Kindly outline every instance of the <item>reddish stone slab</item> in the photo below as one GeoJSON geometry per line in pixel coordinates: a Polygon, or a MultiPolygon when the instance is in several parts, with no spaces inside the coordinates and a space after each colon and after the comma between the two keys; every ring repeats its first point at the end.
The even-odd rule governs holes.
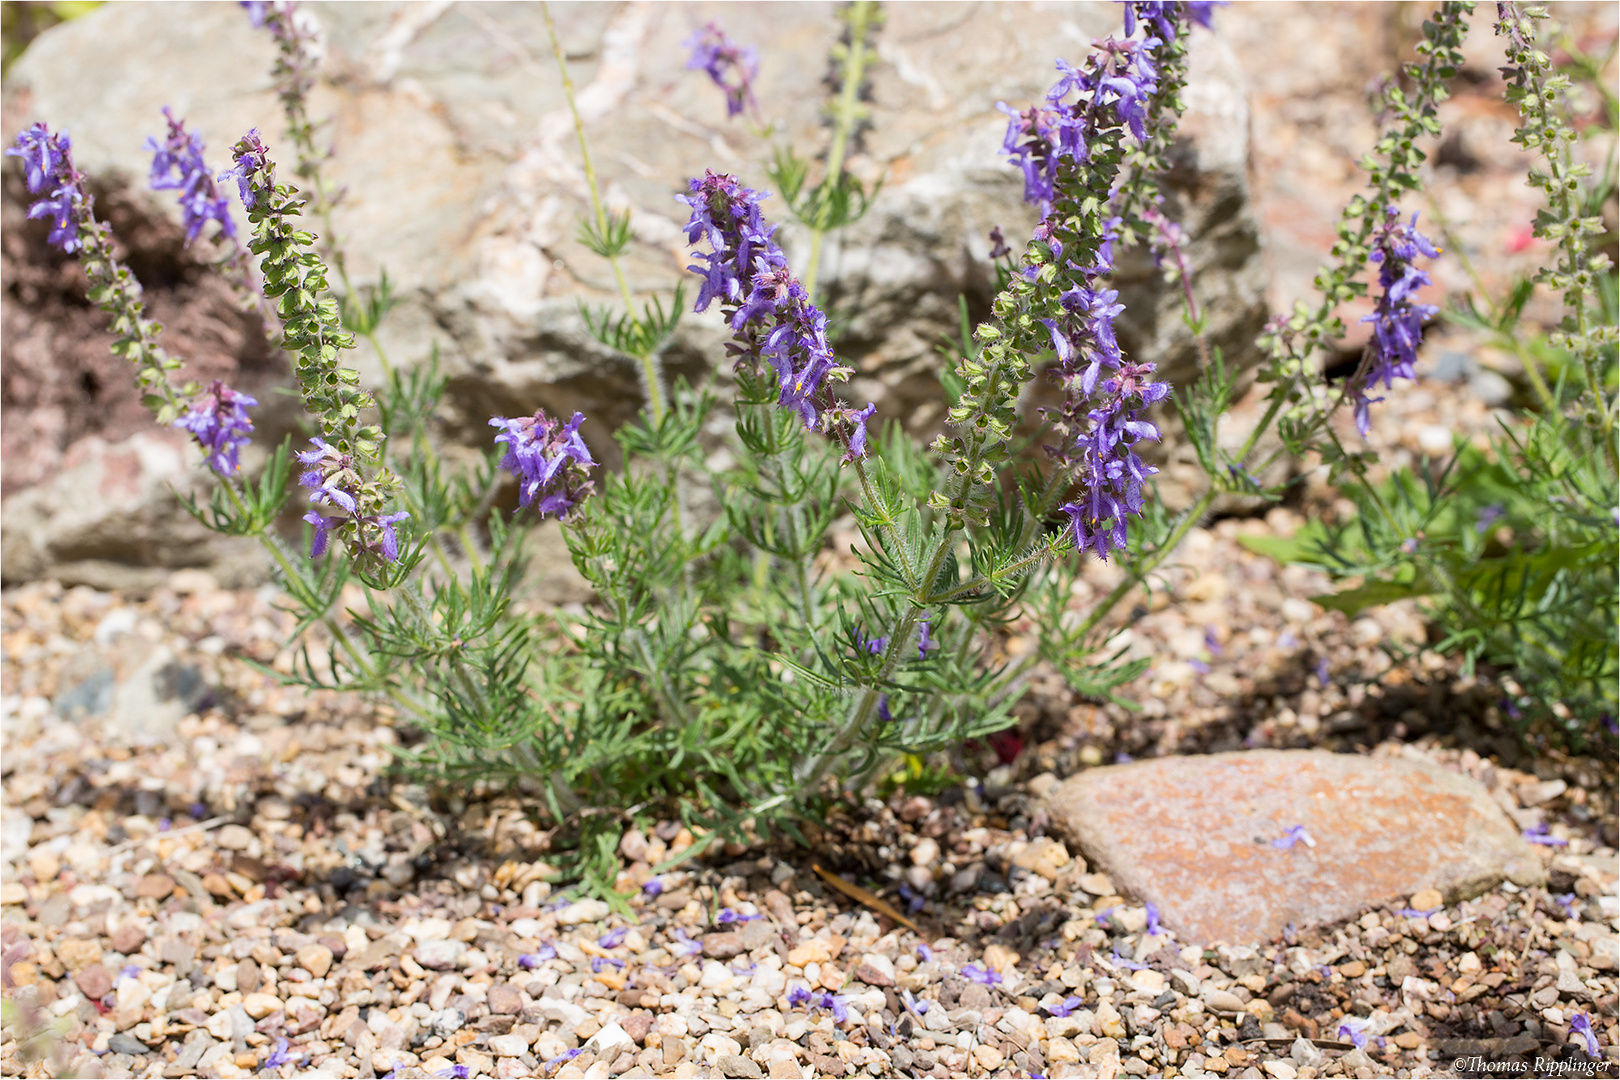
{"type": "Polygon", "coordinates": [[[1162,922],[1189,943],[1243,943],[1277,939],[1286,927],[1336,921],[1428,888],[1438,889],[1448,902],[1481,894],[1507,879],[1523,886],[1544,881],[1542,862],[1481,784],[1424,761],[1289,750],[1259,750],[1202,756],[1166,758],[1089,770],[1061,784],[1049,797],[1052,820],[1073,838],[1091,864],[1107,872],[1123,895],[1157,904],[1162,922]],[[1303,826],[1316,845],[1273,846],[1295,825],[1303,826]]]}

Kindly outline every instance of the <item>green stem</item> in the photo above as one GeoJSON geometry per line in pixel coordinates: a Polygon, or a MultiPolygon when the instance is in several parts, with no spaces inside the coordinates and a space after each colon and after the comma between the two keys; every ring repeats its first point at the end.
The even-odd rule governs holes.
{"type": "Polygon", "coordinates": [[[816,304],[819,265],[833,193],[840,188],[850,139],[860,114],[859,94],[867,59],[867,34],[874,4],[869,0],[855,0],[848,9],[850,43],[843,67],[840,93],[834,108],[834,130],[828,153],[826,174],[816,197],[815,220],[811,225],[811,251],[802,282],[812,304],[816,304]]]}
{"type": "MultiPolygon", "coordinates": [[[[599,237],[608,237],[608,217],[601,198],[598,180],[590,154],[582,118],[578,110],[573,87],[565,56],[547,3],[543,0],[540,4],[576,133],[599,237]]],[[[656,353],[634,357],[640,364],[648,406],[655,424],[661,423],[667,411],[667,399],[660,362],[656,353]]],[[[632,294],[618,254],[609,254],[607,258],[612,268],[626,312],[626,316],[639,330],[642,326],[633,306],[632,294]]]]}

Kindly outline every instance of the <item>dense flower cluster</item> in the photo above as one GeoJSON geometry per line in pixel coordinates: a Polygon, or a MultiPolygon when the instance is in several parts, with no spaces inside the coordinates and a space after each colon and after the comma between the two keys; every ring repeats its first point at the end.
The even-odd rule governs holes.
{"type": "Polygon", "coordinates": [[[1065,158],[1072,167],[1087,162],[1093,131],[1105,111],[1112,111],[1117,122],[1127,127],[1138,141],[1146,141],[1147,101],[1157,88],[1158,73],[1152,56],[1155,49],[1164,43],[1157,36],[1138,40],[1110,38],[1100,42],[1082,71],[1061,60],[1055,61],[1060,75],[1044,101],[1020,112],[1001,102],[996,107],[1011,117],[1003,144],[1004,151],[1025,174],[1025,200],[1038,207],[1044,217],[1050,213],[1057,196],[1060,166],[1065,158]],[[1072,92],[1076,99],[1066,101],[1072,92]]]}
{"type": "Polygon", "coordinates": [[[683,45],[693,51],[685,67],[690,70],[704,70],[715,84],[725,92],[729,117],[739,115],[746,108],[759,111],[751,85],[758,74],[757,51],[753,46],[739,46],[729,40],[717,23],[711,22],[688,39],[683,45]]]}
{"type": "Polygon", "coordinates": [[[219,223],[221,238],[235,239],[236,228],[230,214],[227,196],[218,189],[215,177],[203,160],[204,144],[200,137],[186,131],[184,119],[176,119],[169,107],[163,109],[169,129],[166,139],[160,143],[154,136],[146,140],[145,149],[153,155],[149,185],[155,190],[178,190],[187,245],[193,243],[209,220],[219,223]]]}
{"type": "Polygon", "coordinates": [[[1403,224],[1398,207],[1387,206],[1384,220],[1374,234],[1371,260],[1379,265],[1380,294],[1374,312],[1360,321],[1373,323],[1372,364],[1363,386],[1351,388],[1358,431],[1365,437],[1370,429],[1369,406],[1383,398],[1369,398],[1366,393],[1380,382],[1389,390],[1395,378],[1415,379],[1416,349],[1421,342],[1423,322],[1437,313],[1437,306],[1412,302],[1415,292],[1432,282],[1428,274],[1415,264],[1418,257],[1437,258],[1441,251],[1416,229],[1417,214],[1403,224]]]}
{"type": "Polygon", "coordinates": [[[1036,228],[1035,239],[1045,245],[1067,286],[1059,293],[1057,311],[1038,320],[1047,330],[1058,362],[1053,374],[1065,390],[1065,403],[1053,426],[1063,442],[1049,451],[1069,468],[1081,490],[1077,498],[1063,506],[1076,546],[1103,558],[1126,543],[1126,518],[1143,510],[1143,483],[1157,470],[1143,462],[1134,449],[1138,441],[1159,439],[1158,428],[1144,417],[1145,409],[1169,395],[1170,386],[1153,380],[1155,365],[1126,362],[1117,341],[1113,321],[1123,310],[1117,291],[1106,287],[1105,278],[1113,269],[1113,240],[1122,223],[1116,218],[1107,221],[1094,259],[1086,267],[1067,257],[1060,232],[1049,217],[1060,192],[1060,169],[1076,169],[1087,157],[1102,128],[1126,128],[1137,141],[1144,141],[1147,100],[1158,87],[1154,51],[1164,39],[1151,38],[1101,41],[1082,70],[1058,60],[1059,77],[1043,103],[1020,113],[1001,105],[1012,117],[1003,148],[1025,175],[1025,196],[1046,218],[1036,228]]]}
{"type": "Polygon", "coordinates": [[[28,191],[36,197],[27,215],[30,219],[49,218],[51,223],[48,241],[65,252],[73,252],[80,247],[78,213],[83,204],[83,175],[72,166],[70,138],[65,131],[53,135],[44,123],[36,123],[18,136],[15,146],[6,150],[4,155],[21,157],[24,164],[28,191]]]}
{"type": "Polygon", "coordinates": [[[207,464],[221,475],[229,476],[239,471],[239,450],[250,443],[253,424],[245,410],[258,405],[256,399],[231,389],[221,381],[215,380],[206,394],[193,404],[192,409],[175,421],[175,426],[189,431],[207,455],[207,464]]]}
{"type": "Polygon", "coordinates": [[[308,467],[299,477],[299,484],[311,491],[310,501],[317,506],[302,518],[315,528],[310,558],[320,558],[328,546],[331,532],[346,525],[354,525],[348,541],[351,553],[375,555],[390,563],[399,559],[398,538],[395,525],[411,516],[402,510],[390,514],[362,512],[358,495],[363,480],[352,457],[317,437],[312,439],[314,449],[297,453],[298,461],[308,467]]]}
{"type": "Polygon", "coordinates": [[[807,427],[842,436],[848,461],[866,455],[866,422],[875,411],[875,404],[858,411],[833,399],[828,383],[846,380],[850,370],[838,365],[826,336],[826,315],[813,304],[773,237],[776,226],[766,223],[758,209],[762,194],[744,187],[733,176],[708,172],[703,180],[691,179],[688,195],[676,197],[693,210],[686,228],[691,245],[706,239],[713,251],[696,255],[705,265],[689,267],[703,278],[694,310],[702,312],[719,299],[737,340],[727,348],[741,366],[768,364],[779,386],[779,405],[797,412],[807,427]]]}
{"type": "Polygon", "coordinates": [[[564,520],[592,489],[587,470],[597,465],[577,430],[586,417],[577,411],[567,424],[561,424],[538,410],[532,417],[490,419],[489,425],[503,429],[494,441],[507,444],[507,452],[501,464],[518,479],[520,487],[520,507],[535,505],[540,516],[554,515],[564,520]]]}

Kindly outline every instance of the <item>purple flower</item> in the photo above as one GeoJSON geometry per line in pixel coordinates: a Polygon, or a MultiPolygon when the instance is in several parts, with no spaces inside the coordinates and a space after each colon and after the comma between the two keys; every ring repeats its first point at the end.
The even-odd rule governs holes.
{"type": "Polygon", "coordinates": [[[470,1066],[458,1064],[435,1073],[434,1076],[441,1079],[448,1078],[452,1080],[466,1080],[470,1075],[470,1066]]]}
{"type": "Polygon", "coordinates": [[[118,976],[118,980],[131,979],[138,979],[141,974],[143,969],[137,965],[133,964],[127,964],[120,969],[118,976]]]}
{"type": "Polygon", "coordinates": [[[53,135],[42,121],[26,129],[18,136],[15,147],[6,149],[5,156],[22,157],[25,170],[26,185],[31,194],[40,194],[57,181],[59,173],[71,172],[71,140],[66,130],[53,135]]]}
{"type": "Polygon", "coordinates": [[[1559,905],[1563,911],[1566,919],[1572,919],[1575,914],[1575,893],[1568,893],[1566,894],[1556,894],[1552,897],[1559,905]]]}
{"type": "Polygon", "coordinates": [[[1135,31],[1136,21],[1140,19],[1155,34],[1168,42],[1176,40],[1180,27],[1178,16],[1207,29],[1211,28],[1213,9],[1227,5],[1225,0],[1183,0],[1179,4],[1172,0],[1132,0],[1125,4],[1125,34],[1130,37],[1135,31]]]}
{"type": "Polygon", "coordinates": [[[1423,322],[1437,312],[1436,306],[1411,302],[1418,289],[1433,283],[1426,272],[1414,265],[1418,257],[1436,258],[1441,252],[1416,229],[1417,213],[1404,225],[1396,207],[1385,207],[1385,220],[1374,234],[1370,259],[1379,265],[1380,294],[1374,312],[1360,321],[1373,323],[1373,364],[1362,387],[1352,387],[1358,431],[1365,437],[1370,429],[1369,405],[1374,401],[1365,394],[1381,381],[1388,390],[1396,378],[1415,380],[1416,347],[1421,343],[1423,322]]]}
{"type": "Polygon", "coordinates": [[[537,505],[539,516],[555,515],[564,521],[593,488],[587,470],[597,465],[577,430],[586,418],[577,411],[566,425],[561,425],[538,409],[533,416],[514,419],[493,417],[488,424],[504,429],[493,441],[507,444],[508,450],[500,466],[519,479],[521,508],[537,505]]]}
{"type": "Polygon", "coordinates": [[[1366,1030],[1372,1026],[1372,1020],[1355,1017],[1346,1017],[1338,1027],[1336,1033],[1339,1037],[1348,1039],[1356,1048],[1364,1048],[1367,1042],[1366,1030]]]}
{"type": "Polygon", "coordinates": [[[606,968],[610,966],[619,969],[623,969],[625,961],[608,957],[593,957],[590,962],[590,966],[593,973],[599,974],[606,968]]]}
{"type": "Polygon", "coordinates": [[[1200,674],[1208,674],[1211,670],[1210,665],[1206,662],[1197,658],[1193,658],[1188,661],[1190,667],[1200,674]]]}
{"type": "Polygon", "coordinates": [[[1492,504],[1480,509],[1477,514],[1475,528],[1477,533],[1484,533],[1498,520],[1505,515],[1504,507],[1500,504],[1492,504]]]}
{"type": "Polygon", "coordinates": [[[1396,912],[1399,916],[1409,918],[1426,918],[1443,909],[1438,907],[1430,910],[1423,910],[1407,907],[1403,907],[1396,912]]]}
{"type": "Polygon", "coordinates": [[[915,998],[910,990],[902,989],[902,999],[906,1007],[919,1016],[926,1014],[931,1004],[929,1000],[915,998]]]}
{"type": "Polygon", "coordinates": [[[747,106],[757,114],[758,108],[751,85],[758,74],[757,51],[753,46],[740,47],[730,41],[717,23],[712,22],[686,40],[683,45],[693,51],[686,65],[687,70],[704,70],[715,84],[725,92],[729,117],[741,114],[747,106]]]}
{"type": "Polygon", "coordinates": [[[642,887],[642,892],[649,897],[656,897],[662,893],[664,886],[660,878],[654,878],[646,882],[642,887]]]}
{"type": "Polygon", "coordinates": [[[1221,655],[1223,650],[1218,638],[1217,631],[1214,626],[1206,626],[1204,640],[1206,648],[1212,655],[1217,656],[1221,655]]]}
{"type": "Polygon", "coordinates": [[[1302,842],[1310,848],[1316,847],[1316,842],[1303,825],[1294,825],[1289,828],[1282,837],[1272,840],[1271,847],[1278,849],[1289,849],[1302,842]]]}
{"type": "Polygon", "coordinates": [[[584,1052],[584,1047],[566,1050],[561,1054],[546,1060],[541,1065],[542,1070],[546,1070],[570,1060],[584,1052]]]}
{"type": "Polygon", "coordinates": [[[1041,1006],[1050,1015],[1065,1018],[1084,1005],[1084,998],[1078,995],[1072,995],[1055,1005],[1041,1006]]]}
{"type": "Polygon", "coordinates": [[[531,970],[535,968],[541,963],[547,960],[554,959],[557,955],[555,947],[548,943],[540,946],[535,952],[521,955],[518,960],[519,966],[527,970],[531,970]]]}
{"type": "Polygon", "coordinates": [[[153,136],[146,140],[145,149],[153,154],[150,183],[153,190],[177,190],[189,245],[195,241],[208,221],[216,221],[220,226],[220,236],[235,240],[236,232],[226,197],[217,187],[214,173],[207,166],[203,158],[204,144],[200,137],[185,130],[185,121],[176,119],[168,106],[163,109],[169,127],[167,139],[161,143],[153,136]]]}
{"type": "Polygon", "coordinates": [[[621,927],[609,931],[599,937],[597,943],[600,948],[611,949],[621,945],[628,932],[628,927],[621,927]]]}
{"type": "Polygon", "coordinates": [[[360,513],[359,502],[360,476],[352,456],[314,436],[312,449],[295,455],[306,468],[299,478],[299,484],[311,491],[310,501],[318,507],[302,517],[315,528],[310,558],[321,558],[328,545],[332,531],[352,527],[351,550],[378,556],[389,562],[398,561],[399,551],[396,524],[411,517],[407,511],[390,513],[360,513]]]}
{"type": "Polygon", "coordinates": [[[899,896],[906,902],[907,911],[911,914],[915,914],[921,911],[926,905],[926,898],[920,893],[913,889],[906,882],[901,882],[898,887],[899,896]]]}
{"type": "Polygon", "coordinates": [[[53,135],[43,123],[37,123],[18,135],[15,146],[4,151],[6,156],[17,156],[23,159],[28,190],[37,196],[27,214],[28,219],[48,218],[52,223],[47,242],[71,254],[81,246],[79,217],[82,211],[88,217],[83,186],[84,176],[73,167],[71,156],[71,142],[66,132],[53,135]]]}
{"type": "Polygon", "coordinates": [[[289,1046],[288,1040],[283,1037],[277,1037],[272,1053],[262,1062],[262,1069],[277,1069],[284,1065],[293,1063],[295,1059],[293,1055],[288,1052],[289,1046]]]}
{"type": "Polygon", "coordinates": [[[1119,953],[1117,947],[1113,950],[1111,959],[1114,964],[1119,967],[1134,971],[1138,971],[1147,969],[1149,965],[1134,960],[1122,957],[1119,953]]]}
{"type": "Polygon", "coordinates": [[[1116,908],[1111,906],[1100,911],[1094,916],[1096,923],[1100,926],[1107,926],[1109,922],[1110,917],[1116,908]]]}
{"type": "Polygon", "coordinates": [[[982,968],[977,965],[969,964],[961,969],[960,974],[971,981],[985,985],[993,985],[1002,983],[1002,977],[1000,973],[993,969],[982,968]]]}
{"type": "Polygon", "coordinates": [[[344,486],[358,484],[358,477],[352,457],[343,453],[319,437],[312,437],[313,450],[297,452],[298,461],[309,467],[299,476],[299,484],[311,490],[311,502],[329,501],[350,514],[358,510],[357,498],[344,486]]]}
{"type": "Polygon", "coordinates": [[[236,181],[240,199],[247,210],[252,211],[255,204],[251,179],[254,173],[268,168],[268,152],[256,128],[250,130],[233,149],[233,166],[219,173],[215,180],[222,182],[228,178],[236,181]]]}
{"type": "Polygon", "coordinates": [[[1149,901],[1146,905],[1146,931],[1149,936],[1157,936],[1160,932],[1159,910],[1153,902],[1149,901]]]}
{"type": "Polygon", "coordinates": [[[934,641],[931,636],[929,618],[923,618],[920,623],[919,642],[919,659],[925,659],[929,650],[938,646],[939,642],[934,641]]]}
{"type": "Polygon", "coordinates": [[[794,1008],[803,1007],[812,1000],[813,995],[806,985],[797,983],[788,989],[787,1000],[789,1007],[794,1008]]]}
{"type": "Polygon", "coordinates": [[[935,960],[935,955],[934,951],[927,943],[919,943],[916,948],[916,953],[920,960],[926,963],[935,960]]]}
{"type": "Polygon", "coordinates": [[[221,381],[215,380],[206,394],[196,401],[190,410],[174,422],[174,426],[189,431],[207,456],[207,464],[221,475],[231,476],[240,470],[239,450],[250,443],[253,424],[245,409],[257,406],[256,399],[232,390],[221,381]]]}
{"type": "Polygon", "coordinates": [[[1569,844],[1569,840],[1556,837],[1549,834],[1549,827],[1547,823],[1543,822],[1528,829],[1523,830],[1521,834],[1525,839],[1534,844],[1553,847],[1563,847],[1569,844]]]}
{"type": "Polygon", "coordinates": [[[702,953],[702,944],[689,936],[683,928],[677,928],[674,935],[677,940],[670,945],[671,950],[680,956],[689,957],[702,953]]]}
{"type": "Polygon", "coordinates": [[[1583,1012],[1576,1012],[1569,1023],[1571,1032],[1580,1035],[1584,1041],[1585,1050],[1589,1057],[1596,1058],[1601,1056],[1601,1050],[1592,1027],[1591,1021],[1588,1015],[1583,1012]]]}
{"type": "Polygon", "coordinates": [[[741,914],[727,907],[721,910],[716,920],[719,925],[726,925],[757,920],[763,918],[758,914],[741,914]]]}
{"type": "Polygon", "coordinates": [[[690,245],[706,239],[712,251],[695,255],[703,264],[688,267],[703,278],[694,310],[701,312],[718,299],[726,310],[735,341],[727,349],[737,358],[736,366],[772,376],[778,387],[778,405],[797,413],[808,427],[839,435],[846,441],[846,461],[865,455],[865,422],[873,410],[857,412],[836,402],[827,383],[846,380],[851,371],[838,365],[826,336],[826,316],[812,302],[772,237],[775,227],[765,223],[759,212],[760,193],[743,187],[733,176],[711,172],[689,182],[689,194],[676,197],[693,210],[686,228],[690,245]]]}

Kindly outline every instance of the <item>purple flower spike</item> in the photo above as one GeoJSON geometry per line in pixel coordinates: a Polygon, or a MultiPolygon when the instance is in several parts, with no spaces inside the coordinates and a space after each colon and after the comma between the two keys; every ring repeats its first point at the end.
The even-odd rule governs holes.
{"type": "Polygon", "coordinates": [[[1596,1058],[1601,1057],[1601,1049],[1594,1032],[1591,1021],[1588,1015],[1582,1012],[1576,1012],[1570,1022],[1570,1029],[1572,1033],[1580,1035],[1584,1041],[1584,1048],[1589,1057],[1596,1058]]]}
{"type": "Polygon", "coordinates": [[[162,110],[169,126],[167,138],[161,143],[153,136],[146,140],[145,149],[153,154],[150,183],[153,190],[177,190],[187,235],[186,242],[188,246],[195,241],[209,221],[218,222],[222,239],[235,239],[236,231],[226,196],[218,189],[214,173],[208,167],[203,159],[204,143],[200,137],[186,131],[184,120],[176,120],[170,108],[166,107],[162,110]]]}
{"type": "Polygon", "coordinates": [[[762,194],[744,187],[733,176],[708,172],[703,179],[691,179],[688,194],[676,197],[693,211],[686,227],[689,245],[705,240],[713,250],[695,255],[703,264],[688,267],[703,278],[693,310],[701,312],[718,299],[725,310],[735,338],[727,350],[737,358],[736,367],[772,377],[778,386],[778,405],[797,413],[808,428],[819,427],[845,441],[848,462],[865,455],[867,437],[865,423],[875,409],[856,411],[836,401],[828,383],[847,380],[850,370],[838,365],[826,336],[826,317],[795,277],[773,235],[776,227],[765,222],[758,209],[762,194]]]}
{"type": "Polygon", "coordinates": [[[18,135],[15,146],[4,151],[6,156],[17,156],[23,159],[27,185],[31,193],[37,196],[27,215],[29,219],[47,218],[52,222],[47,241],[69,254],[79,249],[79,213],[85,209],[84,176],[73,167],[71,156],[71,142],[66,132],[52,134],[44,123],[37,123],[18,135]]]}
{"type": "Polygon", "coordinates": [[[961,969],[960,974],[971,981],[985,985],[995,985],[1002,983],[1002,977],[1000,973],[993,969],[982,968],[977,965],[969,964],[961,969]]]}
{"type": "Polygon", "coordinates": [[[1287,830],[1283,836],[1271,841],[1271,847],[1278,849],[1291,849],[1298,843],[1303,843],[1309,848],[1316,847],[1316,842],[1303,825],[1294,825],[1287,830]]]}
{"type": "Polygon", "coordinates": [[[518,478],[520,489],[520,507],[536,506],[540,516],[555,515],[564,521],[593,488],[587,471],[597,465],[577,430],[586,418],[577,411],[567,424],[561,425],[540,410],[532,416],[515,419],[493,417],[488,424],[504,429],[493,441],[507,444],[508,451],[500,466],[518,478]]]}
{"type": "Polygon", "coordinates": [[[1428,274],[1414,264],[1419,257],[1436,259],[1441,251],[1416,229],[1417,213],[1404,225],[1396,206],[1385,207],[1386,218],[1372,239],[1373,250],[1368,258],[1380,265],[1379,280],[1381,291],[1373,312],[1360,321],[1373,324],[1373,364],[1362,387],[1353,387],[1357,429],[1365,437],[1370,429],[1369,405],[1375,400],[1365,394],[1381,381],[1386,389],[1392,388],[1394,378],[1415,380],[1416,347],[1421,344],[1423,323],[1439,311],[1436,306],[1411,302],[1418,289],[1433,283],[1428,274]]]}
{"type": "Polygon", "coordinates": [[[730,41],[717,23],[711,22],[682,43],[693,52],[686,65],[687,70],[704,70],[715,84],[725,92],[729,117],[737,116],[747,108],[758,114],[758,106],[751,86],[758,74],[757,51],[753,46],[738,46],[730,41]]]}
{"type": "Polygon", "coordinates": [[[189,431],[207,456],[207,464],[221,475],[230,476],[239,471],[239,450],[249,444],[254,426],[245,409],[257,406],[256,399],[232,390],[221,381],[215,380],[206,394],[195,402],[190,410],[174,422],[174,426],[189,431]]]}

